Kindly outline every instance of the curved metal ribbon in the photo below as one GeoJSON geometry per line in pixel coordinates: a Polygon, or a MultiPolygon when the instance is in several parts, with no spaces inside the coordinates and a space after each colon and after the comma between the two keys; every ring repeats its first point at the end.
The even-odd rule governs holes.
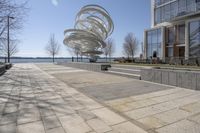
{"type": "Polygon", "coordinates": [[[72,48],[78,48],[83,55],[88,55],[92,57],[93,56],[103,54],[102,49],[106,46],[104,41],[108,36],[112,34],[114,27],[113,22],[109,14],[103,7],[96,5],[88,5],[81,8],[76,17],[74,29],[69,29],[64,31],[65,37],[63,43],[68,46],[72,48]]]}

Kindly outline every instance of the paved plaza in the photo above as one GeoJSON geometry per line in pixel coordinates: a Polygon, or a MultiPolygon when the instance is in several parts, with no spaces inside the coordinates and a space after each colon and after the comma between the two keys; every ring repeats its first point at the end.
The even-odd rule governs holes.
{"type": "Polygon", "coordinates": [[[146,82],[104,73],[89,72],[89,71],[77,69],[50,64],[15,64],[13,68],[0,77],[0,133],[148,133],[200,133],[200,92],[191,90],[146,82]]]}

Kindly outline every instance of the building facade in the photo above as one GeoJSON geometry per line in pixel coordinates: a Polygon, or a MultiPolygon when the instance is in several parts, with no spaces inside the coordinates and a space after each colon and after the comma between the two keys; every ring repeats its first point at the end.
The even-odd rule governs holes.
{"type": "Polygon", "coordinates": [[[200,0],[151,0],[151,15],[152,20],[151,29],[145,30],[144,33],[144,57],[147,59],[154,57],[160,58],[161,60],[165,60],[172,57],[182,58],[187,60],[187,59],[200,57],[200,0]]]}

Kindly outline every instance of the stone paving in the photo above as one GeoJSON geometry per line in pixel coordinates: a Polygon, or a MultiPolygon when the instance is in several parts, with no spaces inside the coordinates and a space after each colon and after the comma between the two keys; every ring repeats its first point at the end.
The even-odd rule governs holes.
{"type": "MultiPolygon", "coordinates": [[[[57,68],[63,68],[60,66],[53,66],[39,65],[44,71],[48,71],[49,68],[54,71],[52,75],[56,77],[66,83],[74,87],[80,91],[96,100],[104,106],[108,107],[112,110],[119,114],[130,121],[114,127],[121,132],[129,132],[125,130],[135,128],[130,124],[133,123],[143,129],[150,133],[200,133],[200,92],[198,91],[191,90],[152,83],[147,82],[143,81],[133,80],[128,78],[112,76],[106,74],[84,71],[80,72],[68,73],[67,71],[61,74],[60,73],[56,74],[57,68]],[[122,125],[126,125],[127,129],[123,129],[122,125]],[[76,78],[79,81],[75,81],[76,78]]],[[[103,119],[108,118],[112,119],[111,115],[107,112],[103,119]]],[[[93,113],[98,114],[102,114],[103,109],[96,111],[92,111],[93,113]]],[[[136,133],[134,132],[130,131],[130,133],[136,133]]]]}
{"type": "Polygon", "coordinates": [[[198,91],[190,90],[163,85],[156,84],[102,73],[98,73],[50,64],[16,64],[13,68],[0,77],[0,133],[148,133],[200,133],[200,92],[198,91]]]}
{"type": "Polygon", "coordinates": [[[107,105],[123,114],[134,121],[138,122],[142,125],[143,129],[150,131],[161,133],[200,133],[200,92],[178,88],[174,89],[156,92],[151,93],[137,96],[133,96],[121,99],[106,101],[107,105]]]}
{"type": "Polygon", "coordinates": [[[81,92],[85,94],[96,98],[101,101],[104,101],[116,99],[147,93],[163,90],[172,89],[176,87],[167,86],[158,84],[154,84],[137,80],[131,79],[133,78],[128,78],[111,74],[104,73],[100,73],[82,70],[77,72],[75,71],[78,71],[71,68],[57,65],[53,65],[39,64],[37,66],[39,67],[44,71],[48,73],[67,84],[77,89],[81,92]],[[59,69],[63,70],[61,74],[59,69]]]}
{"type": "MultiPolygon", "coordinates": [[[[83,94],[42,70],[33,64],[16,64],[13,68],[0,77],[0,133],[146,133],[145,130],[137,126],[125,117],[122,116],[114,112],[107,107],[95,101],[87,96],[83,94]]],[[[64,73],[65,71],[67,77],[67,73],[79,73],[83,70],[61,67],[57,67],[56,73],[64,73]]],[[[56,66],[52,71],[51,69],[53,65],[49,65],[49,68],[45,70],[52,74],[55,72],[56,66]]],[[[196,121],[196,117],[194,118],[191,117],[191,120],[196,121]]],[[[186,121],[185,124],[192,125],[186,121]]],[[[185,106],[185,111],[187,108],[185,106]]]]}

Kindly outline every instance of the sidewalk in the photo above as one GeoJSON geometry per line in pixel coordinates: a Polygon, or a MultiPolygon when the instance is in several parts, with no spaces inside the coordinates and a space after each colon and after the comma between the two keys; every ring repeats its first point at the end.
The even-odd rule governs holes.
{"type": "MultiPolygon", "coordinates": [[[[100,104],[83,94],[40,69],[36,65],[32,64],[16,64],[13,68],[0,77],[0,115],[1,113],[0,122],[0,133],[69,133],[147,133],[143,129],[138,127],[126,118],[112,111],[107,107],[100,104]]],[[[61,74],[63,70],[73,73],[73,71],[77,73],[83,71],[81,70],[62,67],[57,69],[61,74]]],[[[51,68],[51,64],[46,71],[52,74],[51,68]]]]}

